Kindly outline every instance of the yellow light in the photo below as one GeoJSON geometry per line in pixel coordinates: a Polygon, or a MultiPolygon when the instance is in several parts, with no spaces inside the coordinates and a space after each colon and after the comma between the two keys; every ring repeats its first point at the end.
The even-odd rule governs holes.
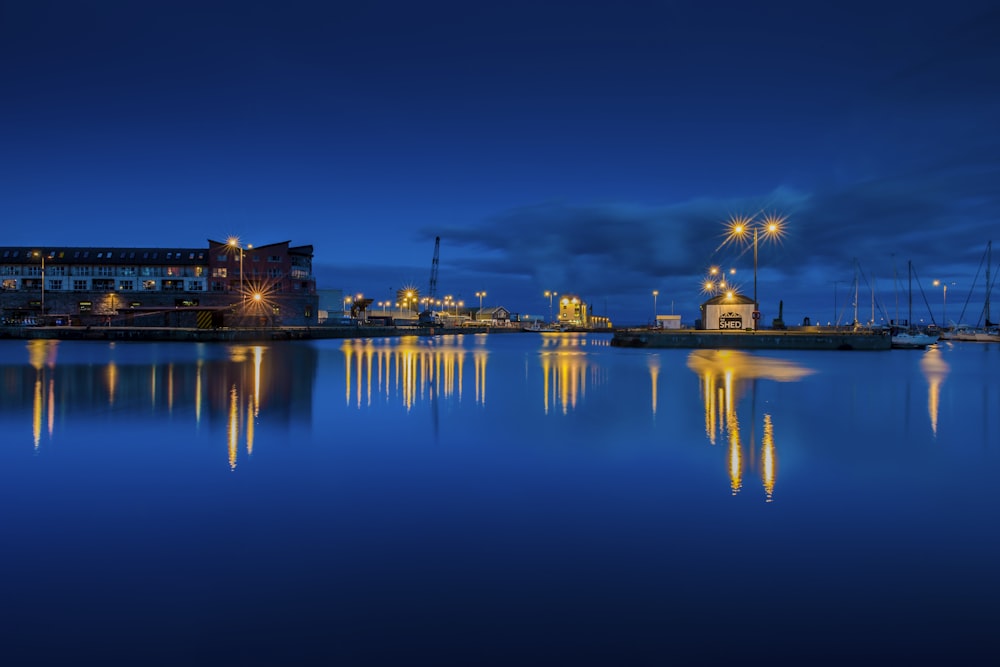
{"type": "Polygon", "coordinates": [[[253,299],[258,302],[262,300],[262,295],[258,292],[253,294],[253,299]]]}

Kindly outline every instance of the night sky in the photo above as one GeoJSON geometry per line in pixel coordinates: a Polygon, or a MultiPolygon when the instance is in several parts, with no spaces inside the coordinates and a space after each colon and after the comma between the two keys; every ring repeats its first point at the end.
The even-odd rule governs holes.
{"type": "MultiPolygon", "coordinates": [[[[441,236],[439,292],[474,303],[476,291],[517,313],[548,314],[544,290],[578,294],[619,325],[651,320],[654,289],[660,314],[674,312],[693,323],[708,267],[736,268],[733,280],[753,296],[753,255],[721,244],[727,218],[770,214],[788,217],[783,243],[758,245],[758,293],[767,324],[782,301],[787,322],[832,320],[860,275],[859,320],[870,318],[872,287],[891,318],[906,305],[909,261],[915,271],[913,319],[946,314],[975,324],[985,300],[985,251],[1000,221],[1000,12],[994,2],[454,2],[152,2],[0,0],[0,245],[201,246],[233,234],[254,245],[285,241],[314,245],[317,285],[381,299],[406,284],[427,290],[435,236],[441,236]]],[[[1000,244],[990,271],[999,275],[1000,244]]]]}

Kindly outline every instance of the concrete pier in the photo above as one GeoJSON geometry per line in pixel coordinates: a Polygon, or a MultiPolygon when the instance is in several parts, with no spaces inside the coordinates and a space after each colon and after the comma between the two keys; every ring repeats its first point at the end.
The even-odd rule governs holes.
{"type": "Polygon", "coordinates": [[[520,329],[498,327],[494,328],[402,327],[379,327],[375,326],[345,327],[324,326],[310,327],[217,328],[207,329],[172,327],[104,327],[44,326],[40,327],[6,326],[0,328],[0,339],[106,340],[129,341],[222,342],[260,342],[280,340],[306,340],[450,335],[460,334],[473,335],[483,333],[515,333],[520,329]]]}
{"type": "Polygon", "coordinates": [[[772,330],[731,332],[727,331],[685,330],[637,330],[616,331],[610,345],[620,347],[763,350],[788,349],[815,350],[854,350],[879,351],[891,349],[891,338],[888,333],[843,331],[778,331],[772,330]]]}

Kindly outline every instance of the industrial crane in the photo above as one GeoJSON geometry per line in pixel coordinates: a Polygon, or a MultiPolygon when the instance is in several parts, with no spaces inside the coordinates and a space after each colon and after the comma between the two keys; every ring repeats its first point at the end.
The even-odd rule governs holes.
{"type": "Polygon", "coordinates": [[[436,297],[437,282],[439,261],[440,237],[438,236],[435,241],[429,285],[427,309],[419,314],[419,324],[424,325],[431,325],[440,324],[439,319],[433,312],[431,308],[436,297]]]}

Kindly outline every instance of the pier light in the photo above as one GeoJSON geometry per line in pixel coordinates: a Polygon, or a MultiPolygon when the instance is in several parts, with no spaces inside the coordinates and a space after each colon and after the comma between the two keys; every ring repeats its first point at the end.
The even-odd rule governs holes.
{"type": "Polygon", "coordinates": [[[759,315],[759,303],[757,293],[758,245],[759,237],[763,236],[764,240],[780,241],[783,236],[786,217],[775,214],[765,214],[761,217],[753,216],[752,217],[738,216],[731,217],[727,224],[728,231],[723,245],[731,242],[738,243],[752,243],[754,268],[754,329],[757,329],[757,319],[759,315]]]}
{"type": "Polygon", "coordinates": [[[479,298],[479,311],[481,314],[482,308],[482,303],[483,297],[484,297],[488,294],[484,291],[480,291],[475,293],[475,296],[479,298]]]}
{"type": "Polygon", "coordinates": [[[550,303],[550,316],[549,320],[551,321],[553,317],[553,298],[559,294],[557,292],[553,291],[546,290],[543,295],[548,298],[550,303]]]}
{"type": "Polygon", "coordinates": [[[653,302],[653,316],[654,314],[653,320],[654,324],[656,323],[657,313],[657,299],[659,292],[658,290],[652,290],[653,302]]]}

